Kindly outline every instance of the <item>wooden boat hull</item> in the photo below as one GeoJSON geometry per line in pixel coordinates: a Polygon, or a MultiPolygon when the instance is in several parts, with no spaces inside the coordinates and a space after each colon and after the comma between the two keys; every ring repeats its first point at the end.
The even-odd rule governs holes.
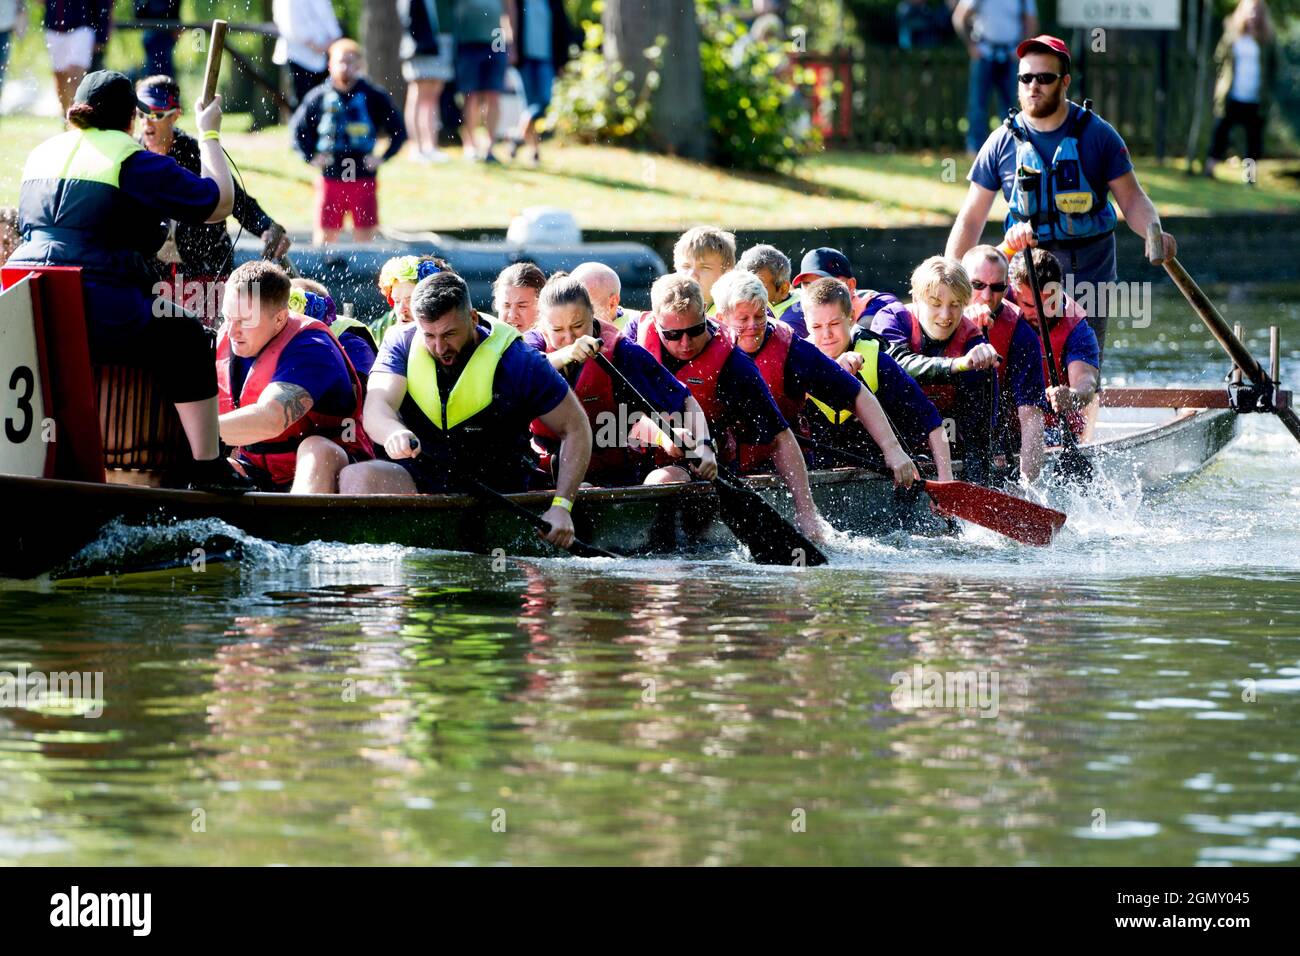
{"type": "MultiPolygon", "coordinates": [[[[193,492],[0,475],[0,489],[8,514],[0,549],[0,576],[24,578],[57,570],[115,519],[132,526],[214,518],[259,539],[293,545],[319,540],[347,543],[380,543],[491,554],[545,555],[557,553],[511,515],[468,496],[302,496],[254,493],[239,497],[193,492]]],[[[681,554],[691,555],[726,554],[738,545],[718,518],[718,505],[710,484],[584,490],[574,514],[581,538],[624,555],[681,554]]],[[[1097,442],[1083,447],[1105,473],[1120,482],[1135,481],[1145,489],[1158,489],[1197,472],[1235,437],[1236,414],[1223,407],[1170,408],[1157,396],[1147,404],[1104,407],[1097,442]]],[[[953,530],[949,522],[931,515],[925,497],[898,495],[887,479],[855,468],[812,472],[812,494],[825,517],[841,531],[874,536],[900,531],[912,534],[943,534],[953,530]]],[[[793,514],[789,495],[775,476],[749,478],[750,484],[783,513],[793,514]]],[[[516,495],[519,502],[540,512],[548,505],[550,492],[516,495]]],[[[1205,405],[1216,392],[1189,393],[1205,405]]],[[[173,556],[180,562],[195,542],[173,556]]]]}

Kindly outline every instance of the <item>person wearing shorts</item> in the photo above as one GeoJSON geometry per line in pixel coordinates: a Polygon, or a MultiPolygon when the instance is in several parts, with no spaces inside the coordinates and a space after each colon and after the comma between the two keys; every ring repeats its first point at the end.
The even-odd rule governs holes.
{"type": "Polygon", "coordinates": [[[569,59],[569,46],[576,39],[561,0],[515,0],[511,7],[512,34],[515,40],[512,50],[512,61],[520,73],[526,107],[512,141],[510,152],[512,159],[526,143],[529,148],[529,163],[535,166],[540,163],[540,140],[538,124],[550,105],[554,81],[569,59]]]}
{"type": "Polygon", "coordinates": [[[438,138],[441,127],[440,102],[445,84],[455,77],[454,37],[450,32],[452,20],[452,0],[398,0],[398,12],[404,27],[399,50],[402,61],[402,75],[407,84],[404,121],[416,147],[416,159],[427,162],[446,162],[449,157],[438,148],[438,138]]]}
{"type": "Polygon", "coordinates": [[[503,0],[455,0],[453,17],[456,47],[456,88],[465,96],[461,134],[467,159],[477,162],[499,163],[493,150],[500,113],[500,95],[505,91],[508,62],[508,48],[511,41],[510,26],[503,0]],[[480,127],[485,129],[484,136],[478,136],[480,127]]]}
{"type": "Polygon", "coordinates": [[[356,242],[371,241],[378,226],[377,172],[380,165],[398,153],[407,139],[406,125],[388,93],[364,77],[365,61],[359,44],[347,38],[331,45],[328,64],[330,79],[309,91],[291,121],[295,142],[304,159],[322,172],[316,184],[316,221],[313,238],[316,244],[335,244],[350,214],[356,242]],[[381,156],[374,152],[380,135],[386,136],[389,143],[381,156]]]}
{"type": "Polygon", "coordinates": [[[46,0],[44,19],[45,41],[49,52],[62,114],[72,106],[75,93],[92,62],[96,38],[95,13],[90,0],[46,0]]]}

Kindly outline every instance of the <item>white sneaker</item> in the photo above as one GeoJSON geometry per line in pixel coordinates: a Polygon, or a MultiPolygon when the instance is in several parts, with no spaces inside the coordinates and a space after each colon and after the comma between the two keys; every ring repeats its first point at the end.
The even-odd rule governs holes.
{"type": "Polygon", "coordinates": [[[449,162],[451,158],[448,154],[437,148],[421,153],[420,156],[421,160],[437,164],[441,164],[449,162]]]}

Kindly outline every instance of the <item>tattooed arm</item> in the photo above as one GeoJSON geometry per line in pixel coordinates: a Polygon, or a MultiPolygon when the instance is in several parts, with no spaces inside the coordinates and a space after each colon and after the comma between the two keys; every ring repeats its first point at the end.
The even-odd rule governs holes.
{"type": "Polygon", "coordinates": [[[256,404],[232,410],[220,416],[220,434],[223,442],[236,447],[269,440],[277,436],[308,413],[313,406],[313,398],[307,390],[297,385],[281,382],[273,382],[265,388],[256,404]]]}

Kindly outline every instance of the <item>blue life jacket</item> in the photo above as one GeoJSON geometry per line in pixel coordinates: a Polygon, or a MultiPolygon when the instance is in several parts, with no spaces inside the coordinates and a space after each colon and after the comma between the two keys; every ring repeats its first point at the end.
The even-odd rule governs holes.
{"type": "Polygon", "coordinates": [[[377,131],[369,111],[366,97],[359,85],[347,93],[342,93],[330,86],[322,102],[322,112],[318,127],[317,152],[341,156],[372,153],[375,147],[377,131]]]}
{"type": "Polygon", "coordinates": [[[1016,174],[1008,201],[1010,209],[1005,225],[1008,230],[1019,221],[1032,222],[1040,244],[1060,247],[1075,244],[1078,240],[1091,241],[1114,232],[1117,219],[1113,205],[1092,187],[1084,175],[1079,154],[1080,137],[1093,116],[1090,99],[1081,108],[1071,103],[1067,132],[1058,145],[1048,168],[1029,137],[1023,120],[1016,110],[1011,110],[1005,124],[1016,140],[1016,174]]]}

